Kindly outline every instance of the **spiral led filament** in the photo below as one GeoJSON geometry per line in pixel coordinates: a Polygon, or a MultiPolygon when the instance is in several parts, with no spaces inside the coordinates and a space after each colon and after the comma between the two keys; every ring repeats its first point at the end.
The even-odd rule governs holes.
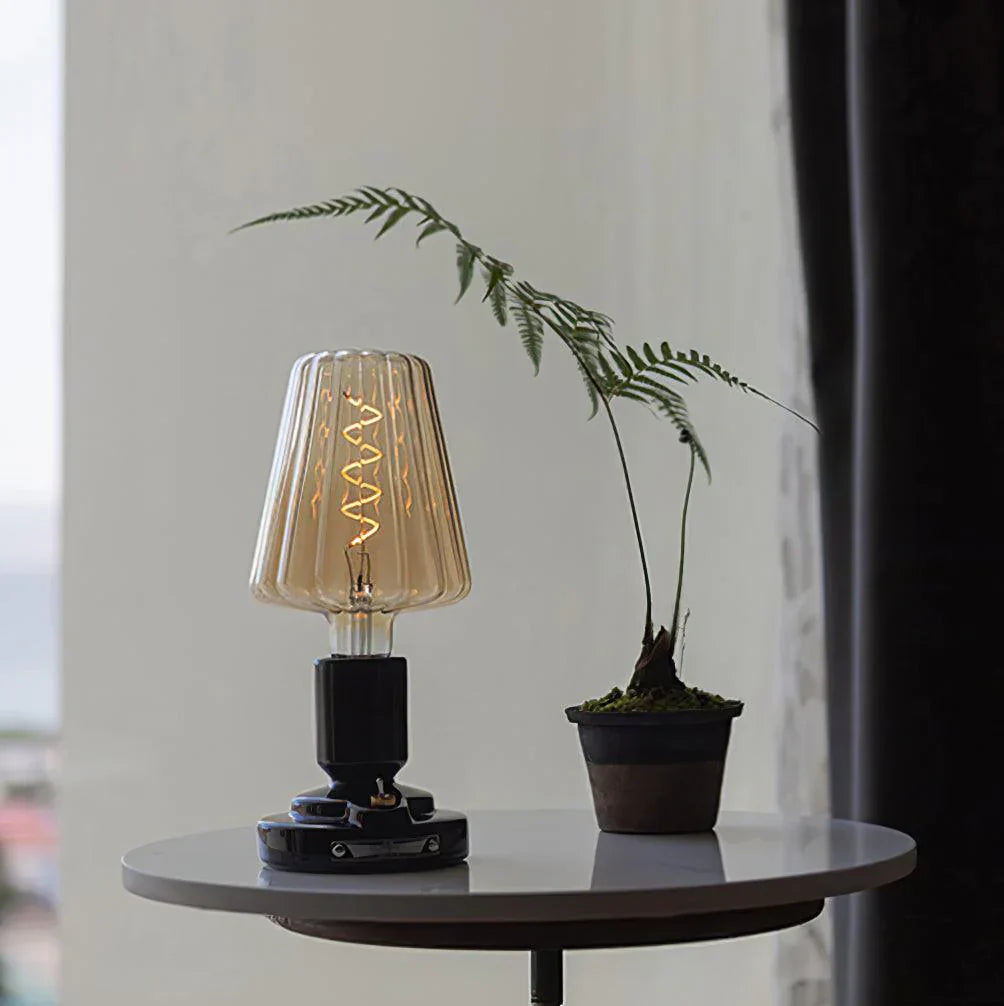
{"type": "Polygon", "coordinates": [[[343,515],[359,524],[359,531],[348,543],[347,548],[361,546],[380,529],[380,524],[377,518],[377,506],[383,494],[379,486],[367,479],[376,479],[378,465],[384,455],[376,445],[365,438],[374,436],[366,430],[384,419],[383,413],[372,405],[364,403],[361,396],[353,397],[350,389],[346,389],[343,396],[351,406],[360,409],[359,418],[345,427],[341,432],[345,440],[358,449],[358,457],[346,463],[341,469],[341,477],[358,491],[351,500],[352,489],[346,488],[341,509],[343,515]],[[364,512],[364,508],[372,505],[373,517],[364,512]]]}

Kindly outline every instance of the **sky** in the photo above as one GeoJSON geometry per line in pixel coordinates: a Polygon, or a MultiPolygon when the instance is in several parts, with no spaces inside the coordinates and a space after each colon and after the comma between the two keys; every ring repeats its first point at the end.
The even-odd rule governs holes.
{"type": "Polygon", "coordinates": [[[0,188],[4,211],[0,228],[0,726],[55,726],[58,722],[58,685],[56,639],[58,560],[56,514],[59,498],[60,356],[61,290],[62,54],[59,0],[0,0],[0,188]]]}
{"type": "Polygon", "coordinates": [[[55,505],[59,492],[59,357],[61,302],[61,153],[62,106],[60,5],[58,0],[0,0],[0,191],[3,202],[3,224],[0,228],[0,505],[55,505]]]}

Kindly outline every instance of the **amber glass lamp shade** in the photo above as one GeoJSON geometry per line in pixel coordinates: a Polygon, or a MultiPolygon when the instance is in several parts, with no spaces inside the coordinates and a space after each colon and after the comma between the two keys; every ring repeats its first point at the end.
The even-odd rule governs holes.
{"type": "Polygon", "coordinates": [[[326,614],[331,626],[331,651],[340,655],[385,655],[391,652],[392,625],[396,612],[447,605],[465,597],[471,587],[469,567],[429,365],[417,356],[371,350],[341,350],[305,355],[292,366],[251,574],[251,591],[257,599],[326,614]]]}

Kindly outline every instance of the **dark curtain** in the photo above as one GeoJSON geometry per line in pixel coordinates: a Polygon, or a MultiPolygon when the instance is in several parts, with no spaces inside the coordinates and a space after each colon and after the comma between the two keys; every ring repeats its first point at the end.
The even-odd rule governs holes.
{"type": "Polygon", "coordinates": [[[919,841],[919,867],[911,879],[854,901],[837,924],[837,964],[841,1006],[1004,1002],[1004,871],[998,850],[1004,829],[1004,799],[998,779],[1004,744],[998,724],[1004,698],[999,636],[1004,550],[1004,153],[1004,3],[848,0],[846,13],[836,3],[788,0],[789,44],[798,195],[819,413],[827,601],[832,776],[835,812],[907,830],[919,841]]]}
{"type": "MultiPolygon", "coordinates": [[[[852,393],[854,366],[854,317],[847,135],[845,17],[844,0],[819,0],[813,3],[791,2],[788,9],[789,85],[801,245],[817,420],[821,429],[820,472],[821,520],[825,542],[824,583],[831,748],[846,755],[850,749],[850,708],[846,683],[850,671],[851,483],[852,461],[852,393]]],[[[846,816],[850,813],[849,759],[830,756],[831,800],[835,815],[846,816]]]]}
{"type": "MultiPolygon", "coordinates": [[[[847,117],[845,0],[789,0],[787,11],[788,66],[795,182],[816,416],[820,429],[819,467],[827,669],[827,702],[831,807],[834,817],[851,817],[851,612],[852,460],[854,352],[854,305],[847,117]]],[[[850,913],[848,899],[836,899],[830,904],[834,930],[833,985],[839,1002],[845,999],[850,913]]]]}

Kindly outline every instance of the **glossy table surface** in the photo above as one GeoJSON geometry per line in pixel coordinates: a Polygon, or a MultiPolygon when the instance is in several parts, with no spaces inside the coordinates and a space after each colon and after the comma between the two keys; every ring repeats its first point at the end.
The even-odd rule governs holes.
{"type": "MultiPolygon", "coordinates": [[[[276,872],[259,865],[254,826],[167,839],[133,850],[123,858],[123,881],[129,891],[150,899],[207,909],[260,914],[287,920],[330,920],[332,933],[354,924],[415,926],[499,924],[509,926],[693,917],[706,913],[742,913],[798,904],[821,906],[822,899],[891,883],[912,871],[915,859],[915,842],[902,833],[871,825],[821,818],[785,818],[764,814],[724,813],[714,833],[679,837],[600,834],[589,811],[490,811],[470,814],[471,855],[467,863],[440,871],[342,876],[276,872]]],[[[442,938],[423,944],[415,934],[412,938],[380,941],[414,945],[451,945],[442,938]]],[[[334,939],[353,938],[317,931],[334,939]]]]}

